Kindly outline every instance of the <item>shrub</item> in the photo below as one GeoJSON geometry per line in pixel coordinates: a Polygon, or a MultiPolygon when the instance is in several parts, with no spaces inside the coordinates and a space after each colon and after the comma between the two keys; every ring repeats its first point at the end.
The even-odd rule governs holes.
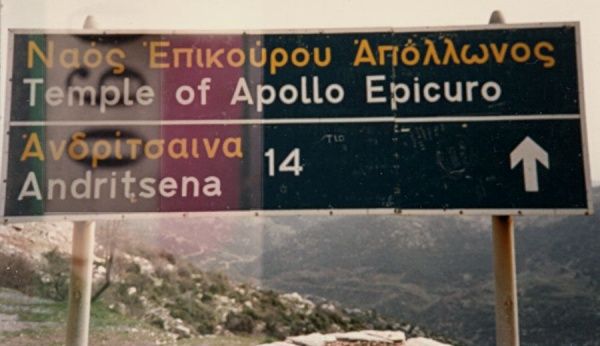
{"type": "Polygon", "coordinates": [[[22,256],[13,254],[12,255],[0,253],[0,286],[18,290],[29,295],[33,293],[33,285],[37,276],[32,264],[22,256]]]}
{"type": "Polygon", "coordinates": [[[70,267],[69,261],[63,255],[62,256],[56,248],[43,254],[46,262],[42,269],[43,273],[41,276],[36,275],[36,292],[39,296],[52,299],[58,301],[65,301],[68,296],[69,285],[70,267]]]}
{"type": "Polygon", "coordinates": [[[245,333],[249,334],[252,333],[255,327],[255,322],[253,318],[247,314],[244,313],[238,314],[232,312],[228,313],[226,318],[225,327],[230,331],[234,333],[245,333]]]}

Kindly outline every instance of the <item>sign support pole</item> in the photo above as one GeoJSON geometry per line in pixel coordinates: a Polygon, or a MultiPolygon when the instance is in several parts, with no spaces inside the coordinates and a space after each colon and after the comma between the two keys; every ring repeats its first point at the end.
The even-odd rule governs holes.
{"type": "MultiPolygon", "coordinates": [[[[492,216],[494,269],[495,277],[495,310],[496,332],[496,346],[516,346],[520,345],[519,338],[518,313],[516,273],[514,227],[514,221],[512,216],[505,215],[503,216],[492,216]]],[[[503,15],[500,11],[494,11],[490,17],[489,24],[504,24],[505,22],[503,15]]]]}
{"type": "Polygon", "coordinates": [[[68,346],[84,346],[88,345],[89,326],[91,303],[92,273],[94,241],[95,225],[95,221],[78,221],[73,223],[72,256],[69,293],[68,314],[66,344],[68,346]]]}
{"type": "MultiPolygon", "coordinates": [[[[91,304],[92,278],[92,273],[94,254],[95,232],[96,221],[73,221],[72,251],[70,281],[68,303],[68,314],[66,340],[66,346],[87,346],[89,337],[89,328],[91,304]]],[[[89,16],[85,19],[84,29],[96,29],[97,26],[93,17],[89,16]]]]}
{"type": "Polygon", "coordinates": [[[519,341],[518,312],[515,255],[514,230],[513,218],[510,216],[492,216],[494,253],[495,293],[496,345],[501,346],[519,346],[519,341]]]}

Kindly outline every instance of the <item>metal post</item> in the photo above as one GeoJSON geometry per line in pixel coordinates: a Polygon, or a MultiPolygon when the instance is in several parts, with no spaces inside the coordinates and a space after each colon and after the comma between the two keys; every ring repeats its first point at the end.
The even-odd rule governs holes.
{"type": "Polygon", "coordinates": [[[516,271],[514,237],[514,225],[512,216],[492,216],[494,254],[495,289],[496,301],[495,313],[496,323],[496,345],[501,346],[519,346],[518,307],[517,298],[516,271]]]}
{"type": "MultiPolygon", "coordinates": [[[[95,231],[95,221],[78,221],[73,223],[72,250],[70,281],[68,304],[68,314],[66,340],[66,346],[88,346],[92,280],[92,273],[94,253],[95,231]]],[[[95,29],[97,28],[94,18],[88,15],[84,24],[84,29],[95,29]]]]}
{"type": "MultiPolygon", "coordinates": [[[[516,272],[514,230],[514,222],[512,216],[492,216],[494,256],[495,288],[495,294],[496,346],[519,346],[518,308],[517,295],[516,272]]],[[[489,21],[490,24],[504,24],[505,20],[501,12],[496,10],[492,14],[489,21]]]]}
{"type": "MultiPolygon", "coordinates": [[[[501,346],[519,346],[518,310],[516,276],[515,250],[514,235],[514,222],[512,216],[492,216],[494,256],[495,292],[496,345],[501,346]]],[[[491,16],[489,22],[491,24],[504,24],[505,22],[503,15],[500,11],[494,11],[491,16]]]]}
{"type": "Polygon", "coordinates": [[[72,255],[71,270],[69,293],[68,314],[66,344],[69,346],[83,346],[88,345],[89,324],[92,281],[92,272],[94,241],[95,225],[95,221],[79,221],[73,223],[72,255]]]}

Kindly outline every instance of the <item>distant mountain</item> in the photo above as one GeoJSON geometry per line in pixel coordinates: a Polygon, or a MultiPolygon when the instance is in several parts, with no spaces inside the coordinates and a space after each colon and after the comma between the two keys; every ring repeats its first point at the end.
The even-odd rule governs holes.
{"type": "MultiPolygon", "coordinates": [[[[296,291],[339,301],[346,305],[373,309],[397,319],[413,321],[434,331],[472,345],[494,345],[494,289],[492,267],[492,245],[490,217],[385,217],[331,216],[326,217],[220,218],[185,220],[150,221],[122,225],[133,233],[139,228],[139,241],[151,243],[169,252],[184,256],[203,269],[222,270],[239,279],[250,280],[267,287],[282,291],[296,291]]],[[[588,217],[574,216],[516,217],[517,260],[521,335],[522,345],[600,345],[600,265],[600,212],[588,217]]],[[[594,206],[600,206],[600,186],[593,189],[594,206]]]]}
{"type": "MultiPolygon", "coordinates": [[[[283,290],[292,289],[331,298],[349,304],[376,309],[384,314],[412,320],[469,344],[494,344],[494,310],[491,227],[489,218],[431,217],[427,218],[365,217],[328,218],[306,229],[300,229],[283,241],[273,244],[265,240],[264,254],[242,272],[262,278],[264,285],[283,290]]],[[[516,219],[517,262],[522,345],[599,345],[600,341],[600,258],[600,217],[598,213],[592,216],[548,217],[521,217],[516,219]]],[[[595,205],[600,205],[600,188],[594,188],[593,195],[595,205]]],[[[297,220],[284,220],[292,226],[297,220]]],[[[274,230],[265,232],[267,240],[274,230]]]]}

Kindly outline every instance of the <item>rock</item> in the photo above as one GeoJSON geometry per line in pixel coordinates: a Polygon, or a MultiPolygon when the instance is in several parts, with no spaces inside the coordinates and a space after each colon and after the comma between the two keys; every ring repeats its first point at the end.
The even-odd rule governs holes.
{"type": "Polygon", "coordinates": [[[94,268],[93,273],[93,281],[95,281],[96,282],[105,280],[106,268],[102,265],[98,265],[94,268]]]}
{"type": "Polygon", "coordinates": [[[435,340],[422,337],[412,338],[407,341],[404,332],[399,331],[381,330],[363,330],[343,333],[325,334],[315,333],[307,335],[288,337],[283,344],[265,344],[268,345],[284,345],[289,344],[299,346],[336,346],[340,345],[349,346],[452,346],[447,344],[439,342],[435,340]]]}
{"type": "Polygon", "coordinates": [[[361,309],[355,308],[345,308],[344,311],[345,313],[353,315],[359,315],[363,314],[363,311],[361,309]]]}
{"type": "Polygon", "coordinates": [[[137,293],[137,288],[132,286],[128,288],[127,291],[128,296],[131,296],[137,293]]]}
{"type": "Polygon", "coordinates": [[[191,330],[183,325],[179,324],[174,327],[174,332],[181,338],[190,338],[191,336],[191,330]]]}
{"type": "Polygon", "coordinates": [[[155,269],[152,263],[147,259],[142,257],[130,255],[125,253],[124,252],[123,256],[127,261],[135,264],[139,267],[140,271],[140,274],[144,275],[149,276],[153,275],[155,273],[155,269]]]}
{"type": "Polygon", "coordinates": [[[336,337],[332,335],[326,335],[318,333],[313,333],[313,334],[298,336],[288,337],[285,341],[294,345],[305,346],[326,346],[328,343],[336,341],[336,337]]]}
{"type": "Polygon", "coordinates": [[[162,287],[164,282],[164,280],[159,278],[151,277],[151,278],[153,282],[154,287],[162,287]]]}
{"type": "Polygon", "coordinates": [[[280,297],[282,301],[292,305],[295,310],[299,310],[306,315],[312,313],[316,305],[311,301],[303,297],[299,293],[293,292],[295,293],[282,294],[280,297]]]}
{"type": "Polygon", "coordinates": [[[333,334],[333,335],[337,341],[355,342],[366,343],[375,343],[384,345],[388,345],[392,346],[393,344],[390,340],[381,336],[374,335],[369,333],[365,331],[359,331],[357,332],[352,332],[333,334]]]}
{"type": "Polygon", "coordinates": [[[264,333],[266,329],[266,322],[262,321],[257,321],[254,329],[255,333],[264,333]]]}
{"type": "Polygon", "coordinates": [[[404,332],[400,331],[386,331],[370,330],[366,330],[368,331],[363,331],[367,334],[385,338],[386,339],[390,340],[395,343],[404,342],[406,341],[406,337],[404,332]]]}
{"type": "Polygon", "coordinates": [[[411,338],[407,340],[406,345],[407,346],[453,346],[451,345],[439,342],[435,340],[423,337],[417,337],[415,338],[411,338]]]}
{"type": "Polygon", "coordinates": [[[330,303],[325,303],[321,305],[320,304],[320,308],[326,311],[330,312],[334,312],[336,311],[336,307],[332,304],[330,303]]]}
{"type": "Polygon", "coordinates": [[[329,327],[329,331],[336,333],[341,332],[343,332],[343,328],[336,323],[334,323],[329,327]]]}
{"type": "Polygon", "coordinates": [[[124,304],[125,303],[119,302],[117,304],[116,310],[119,314],[124,315],[126,315],[128,313],[128,309],[126,305],[124,304]]]}
{"type": "Polygon", "coordinates": [[[47,273],[43,273],[41,276],[41,281],[46,284],[50,283],[53,280],[51,275],[47,273]]]}
{"type": "Polygon", "coordinates": [[[215,326],[214,331],[215,335],[223,335],[223,334],[226,330],[224,326],[219,324],[215,326]]]}

